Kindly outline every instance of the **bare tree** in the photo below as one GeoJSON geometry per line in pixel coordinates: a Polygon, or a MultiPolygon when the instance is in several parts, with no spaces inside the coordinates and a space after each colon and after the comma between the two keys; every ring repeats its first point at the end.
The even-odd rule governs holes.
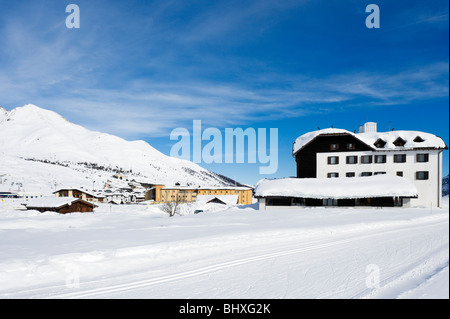
{"type": "Polygon", "coordinates": [[[167,213],[168,213],[170,217],[174,216],[178,212],[179,208],[180,205],[187,202],[186,194],[182,193],[178,193],[172,200],[167,202],[162,206],[162,210],[167,213]]]}
{"type": "Polygon", "coordinates": [[[170,217],[174,216],[176,214],[178,207],[180,203],[179,201],[170,201],[172,202],[168,202],[164,204],[163,203],[162,210],[167,213],[168,213],[170,217]]]}

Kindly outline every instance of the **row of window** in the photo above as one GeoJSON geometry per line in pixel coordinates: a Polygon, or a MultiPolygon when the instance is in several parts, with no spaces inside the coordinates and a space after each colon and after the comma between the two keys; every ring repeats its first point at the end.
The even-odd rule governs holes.
{"type": "MultiPolygon", "coordinates": [[[[232,190],[221,191],[223,190],[216,191],[218,190],[213,190],[215,191],[204,191],[204,193],[209,195],[213,194],[226,195],[232,194],[230,195],[238,195],[240,194],[236,191],[232,190]]],[[[174,194],[178,193],[179,194],[187,194],[192,193],[194,197],[195,195],[196,197],[197,193],[196,191],[184,191],[172,190],[168,190],[169,193],[174,194]]],[[[244,195],[244,193],[240,193],[242,194],[243,197],[244,195]]]]}
{"type": "MultiPolygon", "coordinates": [[[[428,180],[429,178],[429,172],[427,171],[417,171],[416,174],[416,180],[428,180]]],[[[386,172],[381,171],[373,173],[371,172],[363,172],[359,175],[366,178],[366,176],[379,175],[386,174],[386,172]]],[[[327,174],[328,179],[329,178],[338,178],[340,173],[336,172],[331,172],[327,174]]],[[[345,177],[356,177],[355,172],[347,172],[345,177]]],[[[403,177],[403,172],[401,171],[397,171],[395,175],[403,177]]]]}
{"type": "MultiPolygon", "coordinates": [[[[382,163],[386,163],[386,155],[361,155],[360,158],[360,164],[368,164],[375,163],[377,164],[382,163]]],[[[406,154],[394,154],[394,163],[406,163],[406,154]]],[[[416,154],[416,162],[429,162],[429,154],[416,154]]],[[[339,156],[328,156],[328,165],[335,165],[339,164],[339,156]]],[[[346,156],[346,164],[358,164],[358,156],[346,156]]]]}
{"type": "MultiPolygon", "coordinates": [[[[340,149],[340,144],[334,143],[332,144],[330,144],[330,150],[335,151],[340,149]]],[[[355,150],[356,148],[356,147],[355,143],[346,143],[346,149],[349,150],[355,150]]]]}
{"type": "MultiPolygon", "coordinates": [[[[171,196],[171,198],[175,198],[176,194],[178,194],[178,196],[182,196],[184,198],[190,194],[194,199],[197,195],[198,194],[194,192],[190,193],[182,191],[175,193],[175,190],[173,194],[172,191],[168,191],[171,192],[168,196],[171,196]]],[[[246,197],[244,193],[237,194],[234,191],[234,195],[238,195],[242,197],[242,198],[246,197]]],[[[211,194],[218,194],[218,191],[208,191],[208,195],[211,194]]],[[[233,195],[233,193],[226,191],[226,195],[230,195],[229,194],[233,195]]],[[[224,195],[221,191],[219,194],[220,195],[224,195]]],[[[152,195],[153,197],[155,196],[153,195],[152,195]]]]}
{"type": "MultiPolygon", "coordinates": [[[[397,147],[401,147],[405,146],[406,142],[403,138],[399,137],[392,143],[397,147]]],[[[373,144],[378,148],[384,148],[387,142],[380,138],[373,144]]],[[[340,144],[335,143],[331,143],[333,144],[330,144],[330,150],[334,151],[340,149],[340,144]]],[[[346,149],[349,150],[354,150],[355,148],[355,143],[346,143],[346,149]]],[[[419,136],[416,136],[413,141],[417,143],[425,142],[424,141],[424,139],[419,136]]]]}

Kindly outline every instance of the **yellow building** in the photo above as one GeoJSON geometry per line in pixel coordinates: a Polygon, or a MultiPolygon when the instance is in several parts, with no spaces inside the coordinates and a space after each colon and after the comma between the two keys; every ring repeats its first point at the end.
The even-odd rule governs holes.
{"type": "Polygon", "coordinates": [[[244,205],[248,205],[252,203],[252,188],[246,187],[188,187],[182,186],[166,187],[163,185],[155,185],[146,193],[145,200],[153,200],[157,203],[172,202],[172,201],[183,202],[195,202],[198,195],[238,195],[238,204],[244,205]]]}
{"type": "Polygon", "coordinates": [[[161,191],[163,187],[164,189],[164,185],[160,184],[153,185],[145,194],[145,200],[153,200],[156,202],[161,202],[162,200],[161,195],[161,191]]]}
{"type": "Polygon", "coordinates": [[[252,203],[252,189],[247,187],[217,187],[215,188],[199,188],[198,191],[198,195],[238,195],[238,204],[244,205],[248,205],[252,203]]]}
{"type": "Polygon", "coordinates": [[[164,202],[192,202],[196,201],[197,193],[197,189],[193,188],[185,187],[173,187],[171,188],[162,188],[161,191],[161,201],[164,202]]]}

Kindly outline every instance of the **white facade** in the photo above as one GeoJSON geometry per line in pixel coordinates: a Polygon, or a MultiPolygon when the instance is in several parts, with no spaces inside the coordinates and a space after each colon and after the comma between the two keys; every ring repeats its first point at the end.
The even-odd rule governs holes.
{"type": "Polygon", "coordinates": [[[440,137],[429,133],[417,131],[400,131],[377,132],[377,123],[369,122],[359,127],[359,134],[342,129],[330,128],[306,133],[298,137],[293,144],[293,154],[297,162],[297,177],[308,178],[314,177],[319,178],[349,178],[385,174],[401,176],[411,182],[417,189],[417,198],[413,198],[409,201],[403,202],[404,206],[428,206],[442,207],[442,152],[449,149],[440,137]],[[315,161],[314,166],[311,161],[315,161]]]}
{"type": "Polygon", "coordinates": [[[317,173],[317,178],[351,178],[346,176],[349,174],[358,177],[366,175],[388,174],[402,176],[410,181],[416,186],[418,193],[418,198],[411,199],[409,205],[414,206],[430,206],[441,207],[442,181],[442,150],[400,150],[375,151],[339,152],[316,153],[317,173]],[[405,155],[405,162],[394,162],[394,155],[405,155]],[[347,163],[347,157],[356,156],[357,162],[353,164],[347,163]],[[371,163],[363,163],[362,156],[371,156],[371,163]],[[377,163],[375,156],[380,156],[381,163],[377,163]],[[426,162],[418,162],[418,154],[421,154],[420,158],[426,162]],[[422,154],[428,154],[423,157],[422,154]]]}

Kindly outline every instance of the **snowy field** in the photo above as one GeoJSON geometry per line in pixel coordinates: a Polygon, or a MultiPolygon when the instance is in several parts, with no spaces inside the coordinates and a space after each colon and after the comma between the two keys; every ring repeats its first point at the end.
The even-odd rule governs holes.
{"type": "Polygon", "coordinates": [[[444,209],[416,208],[300,208],[293,210],[257,211],[254,206],[213,209],[201,213],[170,217],[155,206],[101,206],[93,213],[63,215],[13,210],[11,205],[0,203],[0,298],[205,298],[449,298],[449,213],[447,196],[444,209]]]}

